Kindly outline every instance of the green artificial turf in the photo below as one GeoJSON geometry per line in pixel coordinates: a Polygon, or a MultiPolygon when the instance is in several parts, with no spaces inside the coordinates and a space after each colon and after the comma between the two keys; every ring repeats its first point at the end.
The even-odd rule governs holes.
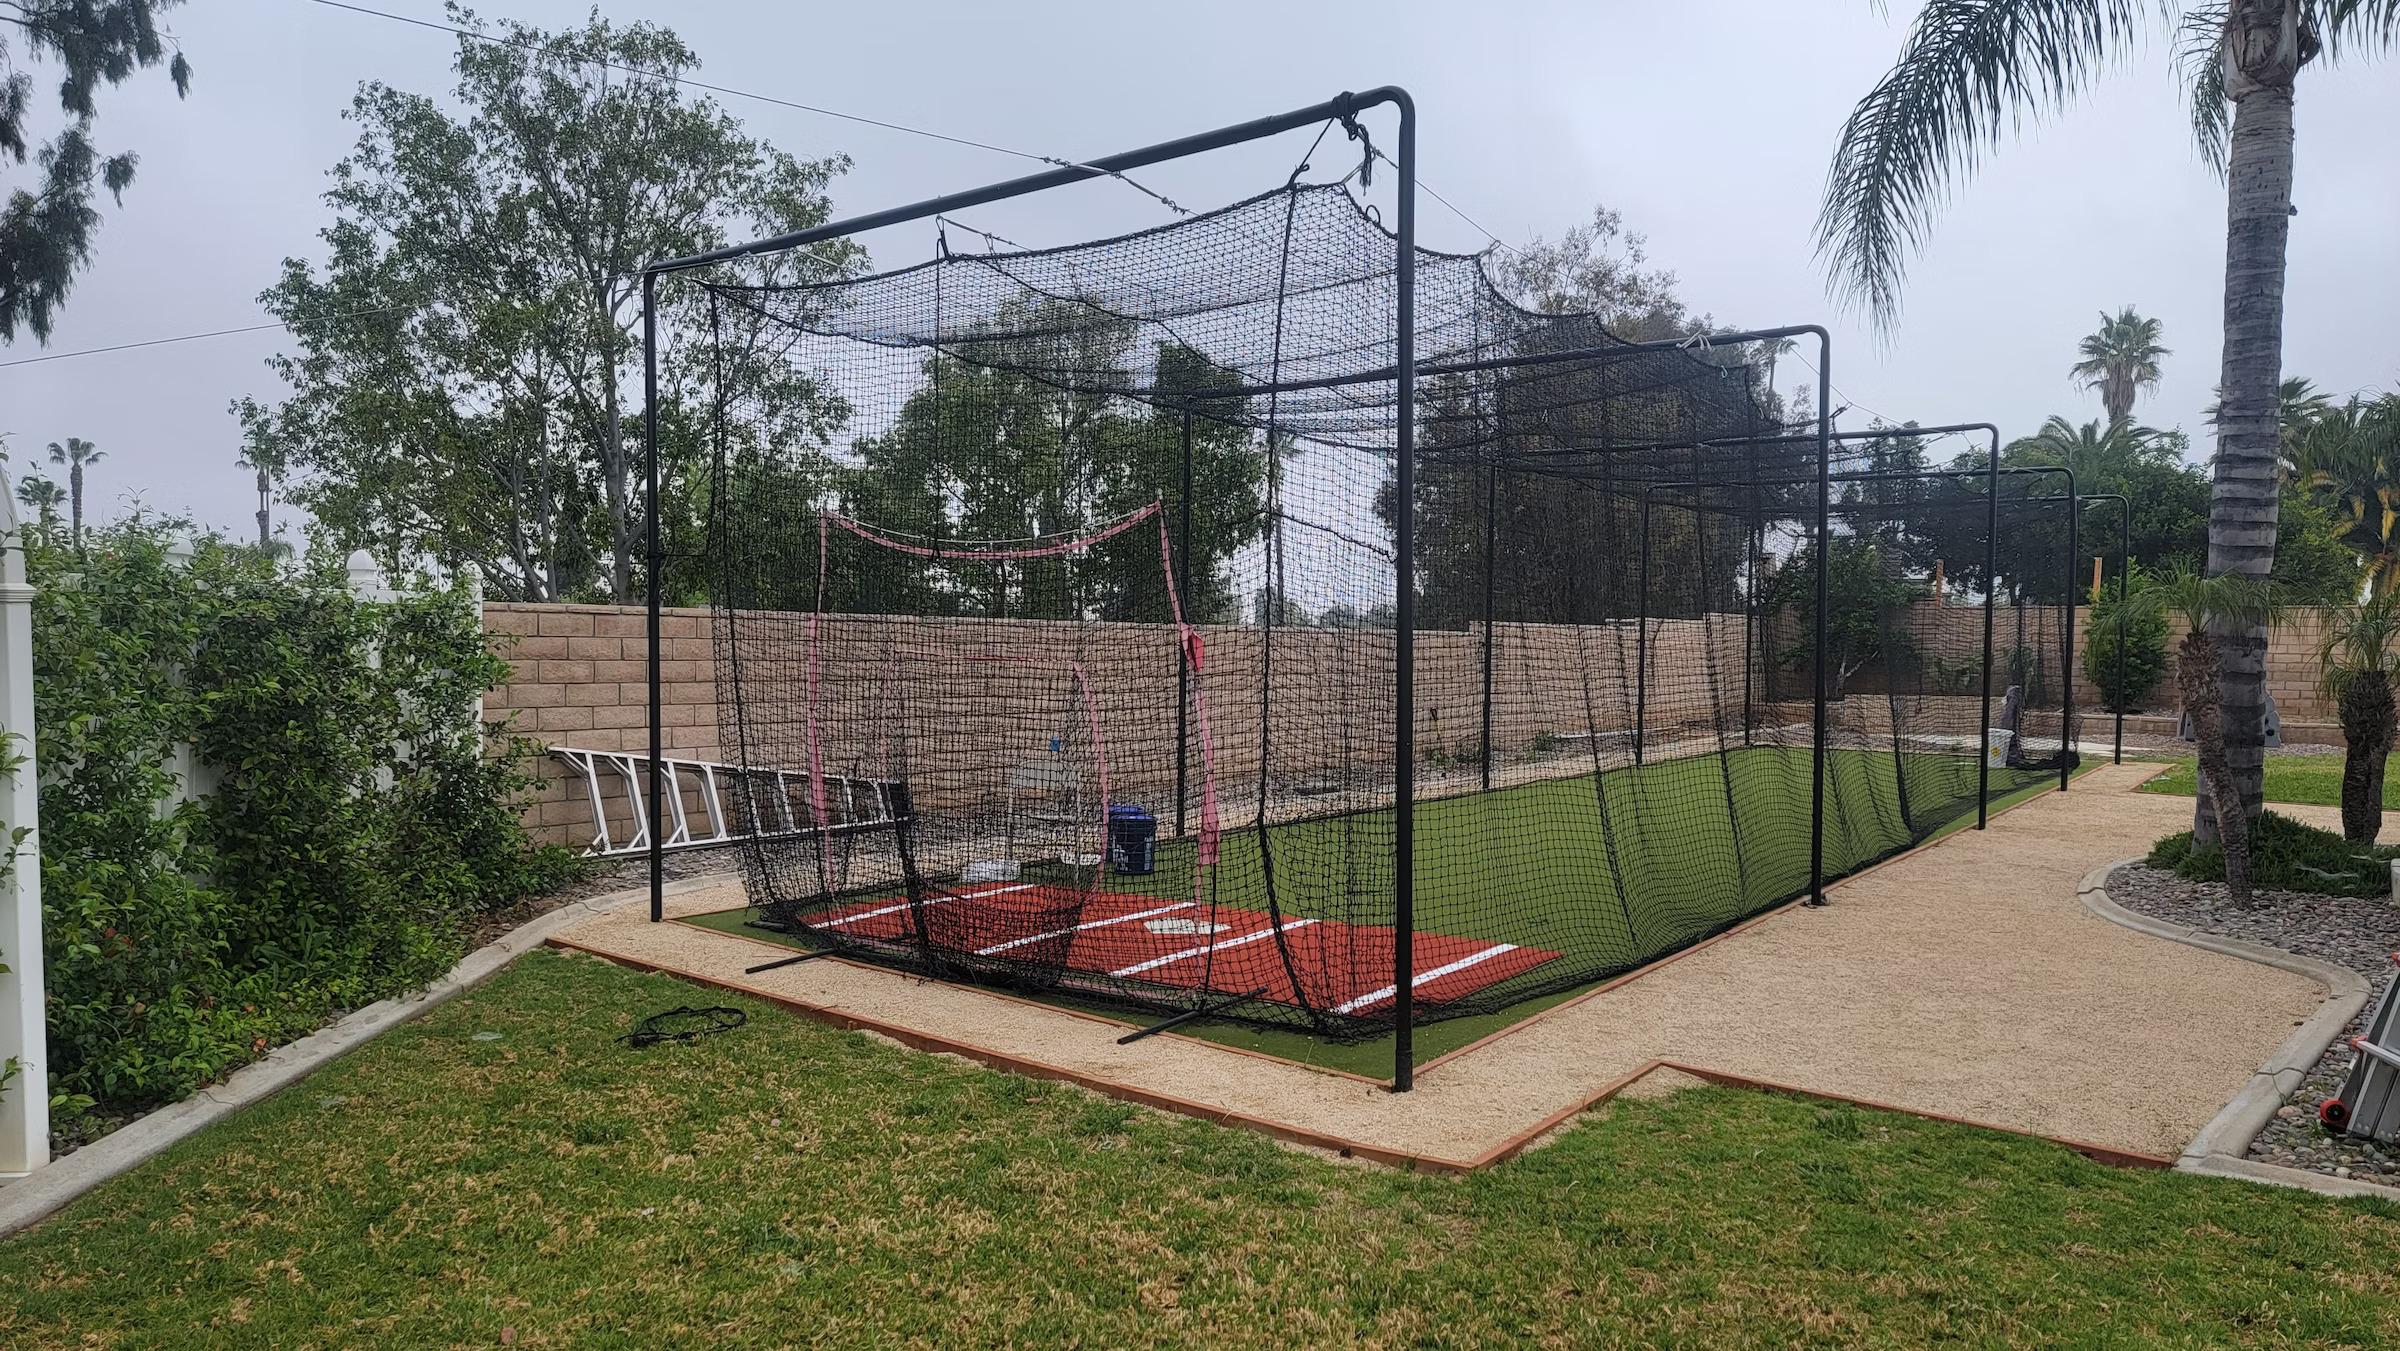
{"type": "Polygon", "coordinates": [[[724,1035],[635,1052],[615,1040],[642,1015],[696,1001],[687,983],[538,951],[489,983],[96,1190],[31,1231],[0,1242],[0,1345],[19,1351],[88,1347],[1402,1346],[2377,1346],[2400,1338],[2400,1208],[2182,1174],[2111,1169],[2039,1141],[1803,1099],[1714,1087],[1606,1106],[1524,1158],[1465,1179],[1340,1164],[1235,1131],[842,1033],[736,996],[750,1023],[724,1035]]]}
{"type": "MultiPolygon", "coordinates": [[[[2267,756],[2264,771],[2264,801],[2295,805],[2340,806],[2343,755],[2272,755],[2267,756]]],[[[2174,762],[2174,767],[2146,782],[2140,791],[2185,796],[2197,794],[2197,761],[2187,758],[2174,762]]],[[[2400,810],[2400,775],[2394,775],[2387,764],[2383,805],[2386,810],[2400,810]]]]}
{"type": "MultiPolygon", "coordinates": [[[[1809,876],[1810,755],[1806,748],[1754,747],[1727,757],[1743,830],[1738,862],[1717,756],[1695,756],[1603,773],[1617,867],[1643,883],[1627,905],[1620,897],[1608,851],[1595,841],[1594,777],[1585,774],[1419,803],[1415,851],[1418,931],[1560,951],[1558,961],[1496,990],[1491,1011],[1422,1024],[1412,1040],[1413,1063],[1422,1064],[1551,1007],[1606,979],[1685,946],[1805,887],[1809,876]],[[1545,979],[1558,969],[1602,973],[1566,990],[1545,979]]],[[[1348,895],[1389,895],[1390,811],[1383,810],[1272,826],[1280,906],[1288,915],[1348,918],[1348,895]]],[[[1834,876],[1910,843],[1897,806],[1899,768],[1890,752],[1829,751],[1828,872],[1834,876]]],[[[1185,1023],[1182,1034],[1352,1073],[1389,1078],[1395,1054],[1391,1034],[1338,1043],[1306,1031],[1221,1020],[1185,1023]]],[[[1911,755],[1906,758],[1914,810],[1957,813],[1936,835],[1971,824],[1976,764],[1959,756],[1911,755]]],[[[1215,874],[1215,896],[1229,906],[1265,896],[1257,834],[1229,828],[1215,874]]],[[[1179,900],[1192,894],[1190,844],[1171,840],[1161,846],[1153,875],[1110,877],[1111,891],[1179,900]]],[[[801,939],[748,927],[745,909],[696,918],[702,926],[807,948],[801,939]]],[[[1156,1020],[1073,997],[1049,996],[1051,1002],[1136,1024],[1156,1020]]],[[[1995,809],[2054,785],[2047,777],[1995,800],[1995,809]]],[[[1997,788],[2025,782],[2022,773],[1995,777],[1997,788]]]]}

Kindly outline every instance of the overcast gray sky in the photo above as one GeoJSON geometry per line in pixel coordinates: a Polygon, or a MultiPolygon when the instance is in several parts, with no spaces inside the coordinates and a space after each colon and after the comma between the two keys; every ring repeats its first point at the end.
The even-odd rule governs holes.
{"type": "MultiPolygon", "coordinates": [[[[2140,417],[2191,431],[2202,455],[2217,357],[2224,191],[2191,151],[2164,35],[2075,109],[2007,146],[1955,198],[1911,278],[1901,330],[1885,343],[1829,303],[1809,243],[1818,189],[1839,122],[1895,54],[1914,6],[1849,0],[1722,0],[1707,4],[1226,3],[1150,8],[1123,4],[772,4],[757,0],[603,0],[610,18],[666,20],[704,57],[706,80],[1045,153],[1091,157],[1385,83],[1410,87],[1421,109],[1421,179],[1507,241],[1561,232],[1603,201],[1648,237],[1652,262],[1678,272],[1688,303],[1734,325],[1827,322],[1834,332],[1837,402],[1899,418],[1997,421],[2013,435],[2052,413],[2098,417],[2097,397],[2072,388],[2065,371],[2100,310],[2130,303],[2163,320],[2172,358],[2140,417]]],[[[342,113],[361,80],[444,94],[454,39],[298,0],[197,0],[170,21],[198,73],[182,104],[154,71],[102,96],[101,144],[141,152],[140,179],[108,220],[48,348],[53,353],[265,321],[254,300],[286,255],[318,258],[324,175],[353,139],[342,113]]],[[[19,474],[48,441],[83,435],[108,452],[90,491],[102,515],[134,499],[242,530],[253,506],[228,400],[278,393],[261,362],[283,339],[267,332],[0,369],[0,424],[19,474]]],[[[2284,368],[2336,394],[2400,383],[2400,62],[2308,70],[2302,88],[2284,368]]],[[[733,98],[750,130],[801,156],[847,151],[856,167],[833,186],[837,211],[860,212],[1027,171],[1024,161],[733,98]]],[[[1032,246],[1158,224],[1164,209],[1122,186],[1101,182],[969,213],[970,221],[1032,246]]],[[[1189,207],[1214,206],[1280,183],[1306,136],[1148,170],[1143,180],[1189,207]]],[[[558,28],[581,20],[581,0],[494,0],[483,12],[558,28]]],[[[1421,238],[1431,246],[1473,251],[1486,241],[1472,226],[1427,201],[1421,238]]],[[[920,262],[931,248],[929,225],[867,237],[879,266],[920,262]]],[[[439,20],[431,0],[371,0],[378,8],[439,20]]],[[[23,337],[0,360],[39,354],[23,337]]]]}

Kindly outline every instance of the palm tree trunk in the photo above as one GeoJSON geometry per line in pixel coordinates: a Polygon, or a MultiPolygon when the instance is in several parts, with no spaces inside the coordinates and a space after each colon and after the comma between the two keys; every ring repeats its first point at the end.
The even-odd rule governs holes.
{"type": "Polygon", "coordinates": [[[2221,699],[2219,642],[2204,630],[2194,629],[2180,643],[2177,678],[2184,707],[2190,719],[2196,744],[2201,798],[2214,804],[2214,840],[2223,854],[2229,898],[2234,903],[2247,903],[2251,895],[2248,815],[2234,804],[2239,802],[2228,758],[2221,699]]]}
{"type": "Polygon", "coordinates": [[[82,465],[78,463],[70,466],[71,524],[71,541],[73,549],[78,553],[82,551],[83,531],[84,476],[82,465]]]}
{"type": "Polygon", "coordinates": [[[271,486],[268,471],[263,467],[257,470],[256,483],[259,504],[256,516],[259,533],[259,546],[262,553],[269,549],[271,542],[270,517],[270,500],[271,486]]]}
{"type": "Polygon", "coordinates": [[[2372,844],[2380,831],[2385,763],[2393,747],[2395,720],[2394,695],[2388,678],[2380,671],[2357,671],[2342,684],[2338,705],[2346,746],[2341,792],[2341,807],[2344,837],[2353,843],[2372,844]]]}
{"type": "MultiPolygon", "coordinates": [[[[2299,62],[2270,49],[2289,0],[2236,0],[2229,30],[2234,52],[2227,84],[2236,101],[2228,155],[2228,227],[2223,309],[2222,403],[2213,476],[2207,572],[2268,577],[2276,544],[2278,505],[2276,474],[2283,304],[2293,168],[2292,78],[2299,62]]],[[[2255,816],[2263,807],[2266,629],[2212,626],[2220,650],[2225,751],[2240,815],[2255,816]]],[[[2195,811],[2195,836],[2208,842],[2225,814],[2214,808],[2205,785],[2195,811]]]]}

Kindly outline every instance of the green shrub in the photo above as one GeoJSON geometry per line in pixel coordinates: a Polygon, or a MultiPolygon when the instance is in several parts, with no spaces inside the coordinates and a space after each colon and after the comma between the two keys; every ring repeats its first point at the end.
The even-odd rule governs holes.
{"type": "Polygon", "coordinates": [[[169,556],[165,529],[139,520],[89,537],[84,557],[36,542],[27,551],[36,598],[34,642],[52,1092],[122,1110],[175,1099],[340,1012],[420,985],[461,956],[467,924],[530,891],[554,886],[572,864],[560,850],[531,851],[512,801],[527,782],[522,745],[487,759],[474,703],[508,668],[486,650],[475,602],[455,590],[385,602],[358,599],[339,565],[295,566],[205,540],[185,560],[169,556]]]}
{"type": "Polygon", "coordinates": [[[2169,624],[2164,608],[2132,606],[2124,618],[2123,690],[2118,689],[2118,606],[2112,597],[2089,609],[2083,621],[2083,666],[2086,677],[2101,691],[2104,710],[2134,712],[2144,708],[2166,670],[2169,624]]]}
{"type": "MultiPolygon", "coordinates": [[[[2356,897],[2383,897],[2391,894],[2389,863],[2400,856],[2400,846],[2358,846],[2346,841],[2339,832],[2320,829],[2270,811],[2253,821],[2251,829],[2254,886],[2262,888],[2356,897]]],[[[2188,830],[2159,840],[2146,860],[2151,866],[2169,870],[2191,881],[2224,881],[2223,852],[2214,846],[2196,847],[2188,830]]]]}

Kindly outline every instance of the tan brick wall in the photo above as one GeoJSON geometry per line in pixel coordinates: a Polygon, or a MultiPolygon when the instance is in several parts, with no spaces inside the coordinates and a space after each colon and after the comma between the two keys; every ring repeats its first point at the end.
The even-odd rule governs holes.
{"type": "MultiPolygon", "coordinates": [[[[513,673],[486,698],[488,711],[537,743],[638,751],[647,744],[643,613],[639,608],[493,603],[486,606],[486,633],[513,673]]],[[[1286,629],[1276,635],[1268,709],[1277,778],[1306,779],[1345,763],[1374,763],[1391,738],[1391,633],[1380,630],[1286,629]]],[[[1525,749],[1545,735],[1582,733],[1589,715],[1604,729],[1629,729],[1635,720],[1629,689],[1637,655],[1633,626],[1502,625],[1494,640],[1494,744],[1504,754],[1525,749]]],[[[1070,647],[1080,626],[1037,621],[909,620],[846,616],[827,620],[819,678],[826,710],[821,725],[829,771],[865,752],[842,736],[870,736],[877,723],[866,702],[878,685],[886,623],[907,624],[902,646],[948,654],[967,644],[986,654],[1054,655],[1070,647]]],[[[1114,792],[1157,800],[1170,788],[1177,669],[1173,631],[1165,625],[1124,625],[1107,629],[1110,646],[1083,654],[1110,749],[1114,792]]],[[[1739,681],[1741,617],[1654,622],[1650,638],[1654,676],[1647,719],[1656,736],[1711,716],[1711,680],[1739,681]]],[[[1255,627],[1207,626],[1201,691],[1209,709],[1218,779],[1229,791],[1258,775],[1263,638],[1255,627]]],[[[1476,632],[1420,632],[1416,646],[1417,726],[1423,753],[1469,756],[1480,737],[1483,637],[1476,632]]],[[[694,759],[721,759],[715,657],[706,610],[668,610],[662,624],[663,733],[670,753],[694,759]]],[[[763,709],[764,742],[752,748],[759,761],[805,765],[798,708],[804,700],[805,616],[781,615],[761,624],[748,643],[752,694],[789,699],[787,719],[763,709]]],[[[1019,739],[1044,713],[999,697],[957,662],[942,662],[919,674],[918,700],[958,710],[948,738],[964,748],[1019,739]]],[[[545,758],[526,819],[542,839],[581,846],[591,838],[587,794],[560,763],[545,758]]],[[[911,780],[927,801],[991,784],[994,768],[963,754],[947,766],[919,759],[911,780]]],[[[609,794],[621,838],[631,822],[620,793],[609,794]]]]}
{"type": "MultiPolygon", "coordinates": [[[[641,608],[487,603],[484,622],[494,651],[511,662],[511,676],[486,697],[489,713],[542,744],[638,751],[647,745],[644,618],[641,608]]],[[[1380,764],[1373,749],[1389,746],[1391,634],[1387,630],[1279,630],[1269,708],[1278,779],[1305,779],[1346,762],[1380,764]]],[[[1494,743],[1504,757],[1550,735],[1631,728],[1637,648],[1633,626],[1499,625],[1494,650],[1494,743]]],[[[1112,647],[1085,655],[1121,795],[1162,796],[1176,703],[1173,633],[1166,626],[1111,626],[1112,647]]],[[[875,725],[870,710],[842,705],[873,689],[882,635],[866,632],[891,621],[910,625],[906,644],[951,652],[971,641],[980,651],[1054,655],[1069,645],[1078,626],[1039,622],[841,617],[828,621],[820,676],[830,711],[824,725],[863,733],[875,725]]],[[[1711,717],[1713,683],[1730,692],[1741,678],[1742,618],[1731,615],[1653,622],[1647,724],[1655,738],[1711,717]]],[[[1255,627],[1206,626],[1202,687],[1210,711],[1219,783],[1230,789],[1255,779],[1260,753],[1261,633],[1255,627]]],[[[713,639],[708,611],[669,609],[663,619],[664,738],[671,754],[695,759],[722,759],[713,639]]],[[[1481,733],[1481,632],[1421,632],[1417,641],[1417,734],[1422,753],[1470,755],[1481,733]]],[[[960,709],[949,735],[962,747],[1021,735],[1038,714],[963,676],[955,662],[928,668],[919,695],[960,709]]],[[[2319,615],[2306,611],[2272,635],[2268,660],[2270,688],[2287,723],[2331,723],[2335,715],[2316,688],[2319,615]]],[[[591,838],[586,792],[546,757],[526,819],[542,839],[580,846],[591,838]]],[[[1980,655],[1981,610],[1973,606],[1925,607],[1910,619],[1921,643],[1958,660],[1980,655]]],[[[777,616],[756,635],[761,665],[779,669],[754,680],[753,690],[784,680],[796,708],[805,617],[777,616]]],[[[920,764],[911,776],[931,799],[990,783],[994,769],[963,754],[947,766],[920,764]]],[[[760,760],[806,761],[796,732],[756,747],[760,760]]],[[[2098,691],[2082,678],[2079,629],[2077,701],[2097,711],[2098,691]]],[[[631,828],[622,795],[611,792],[612,814],[620,838],[631,828]]],[[[2151,702],[2173,708],[2171,633],[2169,671],[2151,702]]],[[[828,762],[860,752],[828,733],[828,762]]],[[[2054,644],[2054,634],[2029,630],[2028,638],[2054,644]]]]}

